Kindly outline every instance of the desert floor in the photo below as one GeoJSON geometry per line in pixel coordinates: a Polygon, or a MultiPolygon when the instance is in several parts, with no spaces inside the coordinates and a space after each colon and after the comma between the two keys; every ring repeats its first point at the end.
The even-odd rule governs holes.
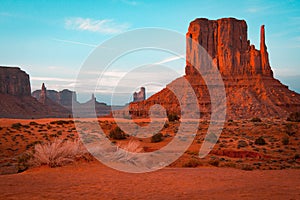
{"type": "Polygon", "coordinates": [[[200,168],[166,168],[155,172],[139,174],[133,174],[125,173],[113,170],[96,162],[90,163],[83,163],[57,168],[52,168],[44,167],[32,169],[19,174],[5,175],[0,176],[0,189],[1,187],[0,199],[300,199],[300,170],[291,169],[285,170],[264,170],[246,171],[229,168],[206,167],[200,168]]]}
{"type": "MultiPolygon", "coordinates": [[[[300,123],[287,121],[282,119],[264,119],[260,121],[246,120],[231,120],[226,122],[221,136],[209,155],[202,159],[198,157],[199,150],[204,140],[209,123],[208,121],[201,121],[191,146],[179,159],[164,169],[150,173],[132,174],[117,171],[104,166],[94,159],[80,159],[66,166],[54,168],[46,166],[34,167],[26,165],[27,160],[22,156],[27,152],[34,152],[36,144],[46,144],[57,139],[64,141],[73,141],[79,138],[78,132],[81,132],[81,140],[93,144],[94,138],[88,133],[97,131],[97,127],[92,124],[90,120],[84,120],[75,123],[69,119],[0,119],[0,175],[0,199],[300,199],[300,123]],[[264,144],[256,143],[258,138],[264,138],[264,144]],[[82,134],[83,129],[88,130],[82,134]]],[[[132,139],[138,141],[144,152],[156,151],[170,142],[176,135],[180,122],[167,122],[160,131],[163,136],[162,141],[153,143],[150,138],[137,138],[127,135],[125,140],[110,139],[112,143],[121,147],[126,147],[132,139]]],[[[115,129],[117,125],[114,120],[102,118],[97,122],[108,136],[111,130],[115,129]]],[[[147,126],[150,121],[144,120],[135,121],[141,126],[147,126]]],[[[127,119],[120,122],[124,125],[130,125],[127,119]]],[[[159,126],[159,122],[155,122],[153,126],[159,126]]]]}

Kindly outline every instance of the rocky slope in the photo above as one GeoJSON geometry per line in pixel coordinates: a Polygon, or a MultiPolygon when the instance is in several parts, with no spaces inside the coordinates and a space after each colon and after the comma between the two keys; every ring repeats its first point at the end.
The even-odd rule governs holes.
{"type": "MultiPolygon", "coordinates": [[[[186,86],[182,84],[185,79],[189,81],[197,96],[201,117],[205,118],[209,118],[211,113],[211,105],[209,92],[205,83],[198,71],[206,67],[207,62],[201,53],[201,49],[204,48],[211,58],[213,65],[217,67],[223,79],[226,93],[227,115],[227,119],[234,119],[258,117],[286,117],[290,112],[300,111],[300,95],[295,92],[291,91],[284,85],[273,77],[273,73],[269,61],[269,57],[265,41],[265,30],[264,26],[261,27],[260,50],[256,49],[247,38],[247,25],[245,21],[232,18],[226,18],[215,20],[211,20],[200,18],[191,22],[186,36],[187,40],[186,47],[186,61],[185,76],[177,79],[168,85],[166,88],[144,101],[131,103],[129,107],[129,112],[135,116],[146,117],[151,105],[158,104],[163,105],[169,113],[175,113],[180,114],[180,108],[179,103],[176,97],[168,88],[173,87],[179,88],[184,97],[183,101],[188,103],[189,99],[187,92],[186,86]]],[[[188,111],[193,113],[193,110],[188,111]]]]}

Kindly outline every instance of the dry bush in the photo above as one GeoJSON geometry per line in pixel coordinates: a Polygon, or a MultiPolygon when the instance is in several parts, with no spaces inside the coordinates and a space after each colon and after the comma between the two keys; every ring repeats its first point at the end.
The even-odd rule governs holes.
{"type": "Polygon", "coordinates": [[[32,160],[33,165],[47,165],[51,167],[57,167],[62,166],[66,164],[71,163],[78,159],[83,158],[84,156],[87,152],[82,144],[79,140],[69,141],[64,141],[57,139],[56,139],[52,142],[51,142],[44,144],[39,144],[35,145],[34,150],[34,152],[32,160]]]}
{"type": "Polygon", "coordinates": [[[186,167],[193,168],[197,167],[202,164],[201,163],[201,162],[195,158],[191,158],[191,159],[187,161],[187,162],[182,165],[182,167],[186,167]]]}

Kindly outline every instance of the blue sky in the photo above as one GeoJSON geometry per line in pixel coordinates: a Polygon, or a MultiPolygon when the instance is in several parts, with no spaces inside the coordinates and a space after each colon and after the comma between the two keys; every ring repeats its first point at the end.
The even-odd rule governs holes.
{"type": "MultiPolygon", "coordinates": [[[[170,29],[185,34],[190,21],[198,17],[205,17],[211,19],[216,19],[224,17],[233,17],[246,20],[248,25],[248,39],[259,48],[259,37],[260,25],[265,24],[266,32],[266,41],[268,48],[271,65],[276,77],[292,89],[300,92],[300,73],[299,69],[300,35],[300,1],[199,1],[156,1],[114,0],[92,1],[49,1],[45,0],[35,1],[17,1],[1,0],[0,5],[0,65],[19,66],[31,76],[32,91],[40,87],[42,82],[46,82],[47,88],[59,90],[65,88],[72,88],[75,79],[82,64],[96,46],[122,32],[145,27],[156,27],[170,29]]],[[[106,94],[96,94],[99,100],[108,101],[106,94]]]]}

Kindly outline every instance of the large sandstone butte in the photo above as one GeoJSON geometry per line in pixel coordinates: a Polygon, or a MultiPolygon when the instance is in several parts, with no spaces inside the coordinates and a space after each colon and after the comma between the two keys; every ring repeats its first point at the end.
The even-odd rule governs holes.
{"type": "Polygon", "coordinates": [[[57,104],[54,110],[52,106],[43,104],[31,96],[31,89],[30,84],[29,75],[17,67],[0,67],[0,118],[4,117],[7,118],[30,118],[53,117],[68,117],[70,113],[65,111],[67,110],[57,104]]]}
{"type": "Polygon", "coordinates": [[[184,76],[173,81],[164,89],[144,101],[131,103],[129,107],[129,112],[135,117],[139,116],[142,117],[147,116],[150,106],[156,104],[160,104],[164,106],[168,113],[175,113],[180,114],[179,102],[175,96],[168,88],[173,87],[180,88],[181,92],[186,94],[182,102],[189,103],[189,94],[187,94],[185,86],[181,84],[184,78],[187,79],[193,88],[198,99],[199,110],[202,118],[209,118],[211,113],[211,104],[208,89],[196,67],[205,67],[201,59],[199,44],[203,47],[211,57],[213,63],[219,70],[224,82],[226,94],[227,114],[227,119],[236,119],[258,117],[286,117],[290,112],[300,111],[300,96],[298,93],[291,91],[284,85],[273,77],[273,73],[269,62],[269,58],[267,48],[265,42],[265,28],[261,25],[260,36],[260,50],[256,49],[254,45],[251,45],[247,37],[247,25],[245,21],[232,18],[224,18],[216,20],[209,20],[202,17],[191,22],[186,35],[187,40],[186,47],[186,60],[187,60],[184,76]],[[188,61],[192,61],[192,64],[188,61]]]}

